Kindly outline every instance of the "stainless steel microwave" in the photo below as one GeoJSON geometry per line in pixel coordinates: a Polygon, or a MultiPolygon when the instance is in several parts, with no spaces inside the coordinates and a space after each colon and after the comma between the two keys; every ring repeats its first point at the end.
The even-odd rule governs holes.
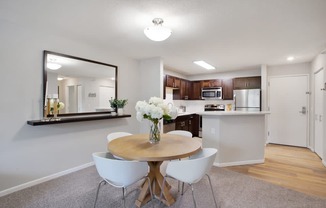
{"type": "Polygon", "coordinates": [[[201,93],[202,99],[222,99],[222,87],[216,87],[214,88],[202,88],[202,92],[201,93]]]}

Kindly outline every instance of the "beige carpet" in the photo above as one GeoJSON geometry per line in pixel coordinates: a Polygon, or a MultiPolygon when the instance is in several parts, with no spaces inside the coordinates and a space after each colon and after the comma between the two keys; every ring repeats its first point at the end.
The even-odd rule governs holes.
{"type": "MultiPolygon", "coordinates": [[[[249,177],[244,175],[220,168],[213,167],[210,173],[217,201],[220,208],[299,208],[303,207],[316,208],[326,208],[326,198],[319,198],[310,196],[290,190],[249,177]]],[[[53,180],[0,198],[0,208],[88,208],[93,206],[97,184],[101,180],[98,175],[94,166],[53,180]]],[[[122,190],[106,185],[101,189],[97,206],[99,208],[105,207],[110,208],[122,207],[122,190]]],[[[198,207],[204,208],[215,207],[208,184],[207,179],[205,178],[195,185],[195,191],[198,207]]],[[[171,181],[173,195],[177,198],[177,202],[170,207],[181,207],[194,207],[191,194],[191,190],[186,186],[186,192],[183,197],[177,193],[176,182],[171,181]]],[[[127,202],[127,207],[132,207],[139,192],[137,184],[128,189],[127,202]]],[[[155,207],[166,207],[163,205],[159,206],[157,199],[154,202],[155,207]]],[[[151,201],[144,207],[148,208],[152,207],[151,201]]]]}

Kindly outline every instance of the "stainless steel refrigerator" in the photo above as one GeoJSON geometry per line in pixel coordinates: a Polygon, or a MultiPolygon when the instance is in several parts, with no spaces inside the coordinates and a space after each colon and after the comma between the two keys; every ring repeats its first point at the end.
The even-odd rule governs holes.
{"type": "Polygon", "coordinates": [[[261,109],[261,90],[259,89],[244,89],[240,90],[234,90],[233,93],[235,106],[235,110],[238,111],[260,111],[261,109]]]}

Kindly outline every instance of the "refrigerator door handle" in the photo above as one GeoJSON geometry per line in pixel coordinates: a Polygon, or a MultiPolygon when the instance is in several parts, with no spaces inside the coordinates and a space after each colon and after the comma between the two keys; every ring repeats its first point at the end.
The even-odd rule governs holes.
{"type": "Polygon", "coordinates": [[[237,108],[236,103],[236,95],[235,92],[233,96],[234,104],[234,110],[236,110],[236,106],[237,108]]]}

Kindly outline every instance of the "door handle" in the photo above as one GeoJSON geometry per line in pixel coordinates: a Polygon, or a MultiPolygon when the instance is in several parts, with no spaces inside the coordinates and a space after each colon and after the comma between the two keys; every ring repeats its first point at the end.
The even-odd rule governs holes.
{"type": "Polygon", "coordinates": [[[321,123],[322,119],[322,115],[319,115],[319,120],[321,123]]]}
{"type": "Polygon", "coordinates": [[[299,113],[306,114],[307,110],[306,111],[306,107],[303,106],[301,111],[299,111],[299,113]]]}

